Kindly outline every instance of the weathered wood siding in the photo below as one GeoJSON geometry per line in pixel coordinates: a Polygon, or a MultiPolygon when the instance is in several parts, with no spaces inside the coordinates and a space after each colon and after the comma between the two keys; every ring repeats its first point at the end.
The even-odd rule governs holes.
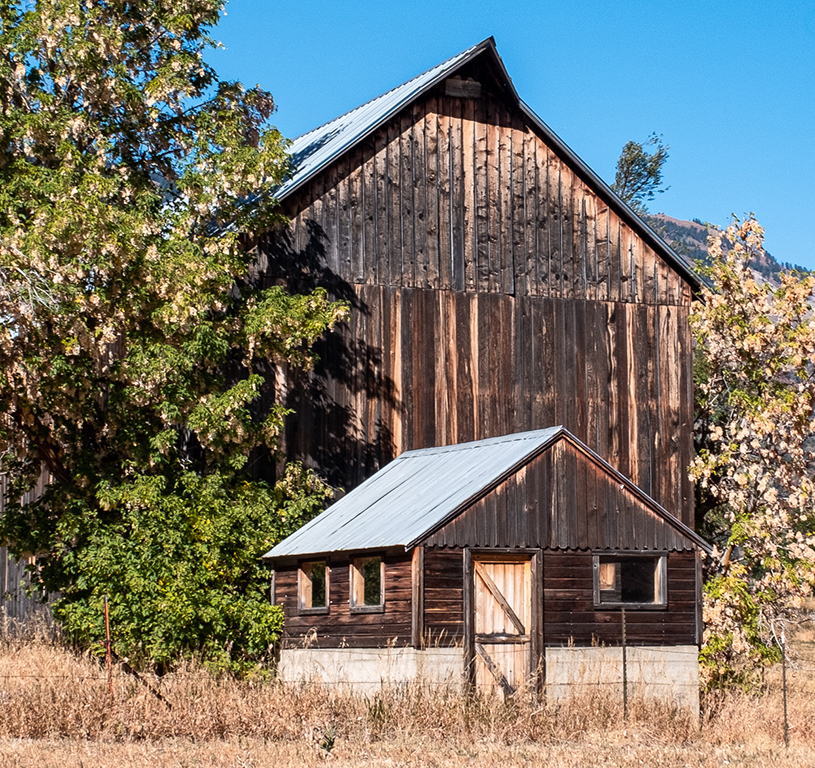
{"type": "Polygon", "coordinates": [[[259,268],[269,282],[286,282],[297,290],[319,284],[351,303],[351,319],[316,347],[321,363],[309,377],[279,373],[275,393],[297,411],[286,427],[287,450],[321,469],[331,482],[350,490],[404,450],[484,438],[529,429],[562,424],[683,521],[692,525],[692,496],[686,470],[691,458],[692,391],[691,342],[687,321],[691,287],[645,243],[595,190],[486,84],[481,100],[455,99],[432,93],[399,114],[283,203],[292,225],[261,239],[258,250],[259,268]]]}
{"type": "MultiPolygon", "coordinates": [[[[574,645],[583,646],[599,643],[618,646],[621,642],[621,610],[595,610],[593,603],[593,576],[591,552],[569,551],[544,551],[544,642],[546,646],[574,645]]],[[[668,607],[662,610],[626,610],[626,629],[627,643],[643,645],[696,645],[696,575],[695,552],[669,552],[667,561],[668,607]]]]}
{"type": "Polygon", "coordinates": [[[345,283],[538,296],[618,302],[688,306],[691,287],[636,234],[595,190],[526,123],[522,114],[506,105],[500,95],[487,94],[477,101],[431,95],[408,107],[283,202],[285,212],[293,218],[286,234],[267,237],[260,248],[271,277],[291,277],[291,271],[319,272],[345,283]]]}
{"type": "MultiPolygon", "coordinates": [[[[30,580],[26,568],[33,558],[17,560],[10,555],[6,547],[0,547],[0,611],[2,615],[16,621],[25,621],[37,615],[48,617],[50,608],[39,600],[27,597],[26,590],[30,580]]],[[[44,471],[33,489],[22,497],[23,504],[40,498],[50,480],[50,475],[44,471]]],[[[0,516],[5,508],[7,477],[0,475],[0,516]]]]}
{"type": "Polygon", "coordinates": [[[424,592],[424,625],[427,646],[439,645],[448,646],[459,644],[463,641],[464,635],[463,601],[464,587],[463,552],[459,549],[440,549],[429,547],[425,551],[424,592]]]}
{"type": "Polygon", "coordinates": [[[616,477],[565,438],[552,446],[425,540],[428,546],[573,549],[646,550],[656,551],[693,549],[693,543],[652,510],[639,496],[620,484],[616,477]]]}
{"type": "MultiPolygon", "coordinates": [[[[602,610],[594,608],[592,554],[588,551],[544,549],[542,570],[543,618],[542,624],[543,644],[549,646],[589,646],[596,643],[618,645],[621,641],[621,609],[602,610]]],[[[667,608],[658,610],[633,608],[626,611],[627,642],[637,645],[693,645],[697,643],[696,584],[696,553],[691,551],[668,553],[667,574],[667,608]]],[[[428,626],[445,627],[445,632],[430,637],[440,644],[451,645],[461,642],[463,635],[463,609],[462,552],[458,550],[426,548],[425,620],[428,626]],[[451,585],[446,595],[441,589],[437,594],[444,597],[434,604],[431,585],[432,561],[441,564],[447,561],[446,573],[439,582],[451,585]]]]}
{"type": "Polygon", "coordinates": [[[298,565],[282,566],[275,570],[275,587],[274,602],[283,608],[285,620],[283,647],[383,647],[388,643],[399,645],[409,645],[411,641],[411,554],[385,557],[385,598],[384,611],[379,613],[351,613],[349,602],[349,574],[350,558],[346,554],[327,558],[330,569],[329,609],[327,613],[300,615],[298,611],[298,565]]]}

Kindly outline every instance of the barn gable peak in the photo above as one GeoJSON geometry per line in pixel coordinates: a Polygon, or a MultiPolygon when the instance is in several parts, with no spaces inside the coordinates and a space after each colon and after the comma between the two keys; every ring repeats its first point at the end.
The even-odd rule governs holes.
{"type": "Polygon", "coordinates": [[[295,170],[273,194],[281,201],[302,187],[344,154],[350,151],[403,109],[443,83],[445,95],[479,99],[485,86],[499,92],[507,102],[519,110],[532,127],[608,204],[636,232],[697,292],[702,285],[701,279],[686,261],[676,253],[627,206],[519,96],[498,53],[494,39],[490,37],[396,87],[294,139],[289,149],[295,170]]]}

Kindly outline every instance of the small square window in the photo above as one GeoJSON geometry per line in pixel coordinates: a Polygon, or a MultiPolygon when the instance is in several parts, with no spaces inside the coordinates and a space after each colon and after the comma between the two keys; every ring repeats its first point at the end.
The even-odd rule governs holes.
{"type": "Polygon", "coordinates": [[[617,554],[593,555],[594,573],[594,605],[600,607],[664,607],[666,603],[666,568],[667,558],[663,556],[617,554]]]}
{"type": "Polygon", "coordinates": [[[325,561],[302,563],[299,572],[299,609],[301,613],[315,613],[328,612],[329,606],[329,575],[330,571],[325,561]]]}
{"type": "Polygon", "coordinates": [[[380,612],[384,610],[384,565],[381,557],[356,558],[351,565],[350,572],[351,589],[350,594],[350,604],[352,612],[380,612]]]}

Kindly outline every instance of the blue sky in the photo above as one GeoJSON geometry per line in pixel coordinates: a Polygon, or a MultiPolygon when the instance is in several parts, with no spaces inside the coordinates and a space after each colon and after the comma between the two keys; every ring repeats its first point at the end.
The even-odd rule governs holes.
{"type": "Polygon", "coordinates": [[[297,3],[262,0],[232,0],[215,35],[226,47],[207,57],[223,77],[262,86],[273,93],[279,108],[273,121],[287,137],[295,136],[391,88],[492,34],[519,95],[602,177],[611,183],[617,158],[626,140],[642,141],[653,132],[662,134],[671,151],[663,173],[670,189],[651,203],[651,211],[727,224],[731,213],[755,212],[767,231],[766,246],[778,260],[815,267],[815,2],[705,2],[581,0],[495,2],[427,1],[401,2],[301,0],[297,3]]]}

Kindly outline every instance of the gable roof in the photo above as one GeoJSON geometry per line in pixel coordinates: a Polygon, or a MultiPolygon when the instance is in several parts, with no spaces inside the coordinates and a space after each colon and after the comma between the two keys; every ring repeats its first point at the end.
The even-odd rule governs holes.
{"type": "Polygon", "coordinates": [[[708,544],[561,426],[455,445],[407,451],[268,552],[264,558],[308,555],[328,552],[403,547],[408,550],[467,508],[561,438],[567,438],[614,476],[615,480],[625,485],[671,526],[705,551],[711,550],[708,544]]]}
{"type": "Polygon", "coordinates": [[[675,252],[595,174],[531,108],[520,99],[497,51],[494,39],[490,37],[393,89],[338,117],[294,139],[289,149],[295,170],[273,193],[278,200],[282,200],[305,184],[345,152],[350,150],[403,108],[482,54],[489,56],[502,86],[511,99],[550,145],[554,148],[595,187],[613,209],[671,266],[698,292],[703,280],[683,258],[675,252]]]}

